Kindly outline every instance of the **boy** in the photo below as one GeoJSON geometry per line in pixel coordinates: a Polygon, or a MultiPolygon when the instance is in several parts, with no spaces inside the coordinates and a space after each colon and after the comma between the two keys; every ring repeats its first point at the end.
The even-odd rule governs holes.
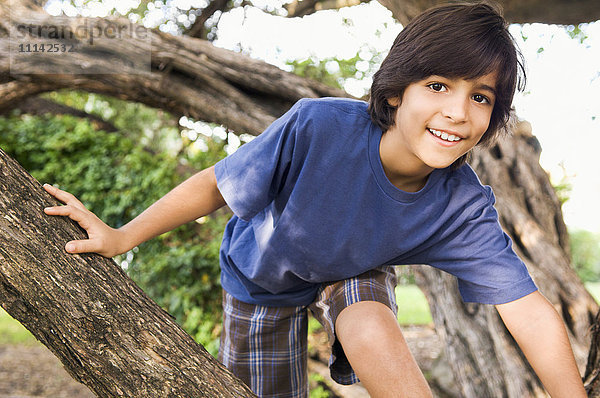
{"type": "Polygon", "coordinates": [[[555,310],[539,292],[499,226],[491,188],[482,186],[465,159],[475,145],[492,141],[499,130],[506,125],[519,71],[523,69],[503,18],[487,4],[458,4],[434,8],[415,18],[398,36],[391,51],[374,77],[369,105],[360,101],[340,99],[301,100],[257,138],[222,161],[190,178],[119,230],[110,229],[71,195],[47,185],[46,190],[68,205],[46,209],[46,214],[70,216],[88,231],[89,240],[69,242],[65,248],[71,253],[94,252],[110,257],[129,250],[144,241],[228,204],[235,214],[227,225],[221,249],[224,318],[219,359],[261,396],[284,397],[307,396],[306,357],[307,309],[311,310],[327,330],[332,344],[331,374],[336,381],[346,384],[357,382],[357,375],[373,397],[431,397],[431,391],[407,348],[395,317],[393,264],[425,263],[457,275],[463,300],[496,305],[501,316],[552,397],[585,397],[584,391],[563,324],[555,310]]]}

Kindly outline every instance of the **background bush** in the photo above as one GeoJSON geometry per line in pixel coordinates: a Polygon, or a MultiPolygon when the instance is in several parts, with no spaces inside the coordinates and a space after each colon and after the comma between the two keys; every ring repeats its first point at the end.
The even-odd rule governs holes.
{"type": "MultiPolygon", "coordinates": [[[[181,136],[177,122],[162,112],[134,104],[83,93],[55,93],[50,95],[56,100],[101,116],[115,125],[119,131],[110,133],[96,130],[90,120],[66,116],[38,116],[22,115],[17,112],[0,119],[0,147],[12,156],[42,183],[51,183],[74,194],[91,210],[110,226],[119,228],[194,172],[213,164],[224,156],[224,142],[215,138],[204,138],[204,151],[198,150],[189,139],[181,136]]],[[[145,243],[128,253],[116,258],[134,280],[156,301],[174,316],[181,325],[213,354],[217,352],[221,313],[218,251],[223,231],[228,215],[222,212],[214,216],[203,219],[203,223],[191,223],[145,243]]]]}

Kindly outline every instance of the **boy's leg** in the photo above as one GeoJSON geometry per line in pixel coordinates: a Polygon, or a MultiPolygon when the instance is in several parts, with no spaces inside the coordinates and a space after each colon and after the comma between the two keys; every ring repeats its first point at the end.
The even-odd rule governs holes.
{"type": "Polygon", "coordinates": [[[335,326],[336,335],[342,346],[350,364],[372,397],[387,397],[417,398],[432,397],[431,392],[427,383],[404,339],[395,315],[386,305],[373,301],[363,301],[351,305],[342,310],[336,321],[335,326]]]}
{"type": "Polygon", "coordinates": [[[244,381],[259,397],[298,398],[308,398],[307,354],[307,307],[269,307],[244,303],[223,292],[223,326],[219,351],[219,360],[238,377],[244,381]]]}
{"type": "Polygon", "coordinates": [[[431,393],[425,380],[406,344],[396,319],[397,308],[395,298],[396,275],[393,267],[385,266],[345,280],[323,285],[315,302],[310,308],[317,319],[321,322],[328,333],[332,347],[332,356],[330,360],[331,377],[340,384],[352,384],[360,378],[372,397],[430,397],[431,393]]]}

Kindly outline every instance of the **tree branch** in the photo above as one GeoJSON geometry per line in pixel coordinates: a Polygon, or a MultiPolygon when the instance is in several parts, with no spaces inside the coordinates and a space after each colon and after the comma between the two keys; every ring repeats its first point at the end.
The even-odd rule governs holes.
{"type": "Polygon", "coordinates": [[[309,15],[322,10],[339,9],[345,7],[353,6],[371,1],[372,0],[295,0],[283,6],[287,12],[287,17],[301,17],[307,15],[309,15]]]}
{"type": "Polygon", "coordinates": [[[205,25],[209,18],[214,15],[218,11],[222,12],[227,9],[228,4],[230,0],[213,0],[202,10],[200,15],[196,19],[194,23],[186,33],[187,36],[192,37],[206,39],[206,30],[205,25]]]}
{"type": "MultiPolygon", "coordinates": [[[[149,30],[150,40],[96,38],[92,46],[87,40],[75,41],[78,51],[51,58],[52,69],[60,72],[52,74],[47,73],[49,61],[40,62],[35,57],[21,59],[20,70],[28,70],[28,74],[11,73],[9,39],[0,36],[0,88],[0,109],[9,109],[24,98],[47,91],[66,88],[101,93],[163,109],[177,116],[184,115],[200,120],[222,124],[239,133],[259,134],[263,128],[287,110],[295,102],[303,97],[348,96],[344,92],[281,70],[274,66],[238,53],[218,48],[204,40],[186,37],[176,37],[154,30],[149,30]],[[129,58],[131,54],[150,55],[151,61],[148,70],[135,69],[120,61],[129,58]],[[60,74],[61,71],[80,71],[76,76],[73,72],[60,74]],[[167,64],[170,69],[167,74],[164,70],[167,64]]],[[[44,13],[29,12],[25,15],[13,12],[10,19],[5,17],[8,13],[6,5],[0,5],[0,29],[16,34],[18,24],[33,24],[37,26],[52,26],[68,32],[73,29],[70,18],[54,18],[44,13]]],[[[105,23],[131,24],[127,19],[107,20],[92,20],[80,18],[76,21],[80,26],[105,23]]],[[[30,37],[30,43],[54,43],[50,38],[30,37]]]]}
{"type": "MultiPolygon", "coordinates": [[[[512,23],[537,23],[568,25],[574,25],[587,22],[592,22],[600,19],[600,3],[596,0],[579,0],[575,2],[568,0],[530,0],[524,1],[502,0],[495,0],[504,10],[504,14],[507,20],[512,23]]],[[[447,0],[378,0],[382,5],[390,10],[395,18],[404,26],[414,17],[432,6],[447,3],[447,0]]],[[[294,17],[308,15],[324,9],[335,9],[364,2],[368,2],[371,0],[294,0],[293,2],[285,6],[289,17],[294,17]]]]}
{"type": "Polygon", "coordinates": [[[42,208],[59,203],[47,194],[35,180],[0,149],[0,294],[0,303],[5,310],[18,320],[59,358],[73,377],[86,385],[100,397],[250,397],[254,395],[242,382],[231,374],[176,324],[172,318],[144,294],[115,262],[95,254],[69,255],[64,250],[65,242],[72,239],[82,239],[86,237],[85,231],[67,218],[45,216],[42,208]]]}

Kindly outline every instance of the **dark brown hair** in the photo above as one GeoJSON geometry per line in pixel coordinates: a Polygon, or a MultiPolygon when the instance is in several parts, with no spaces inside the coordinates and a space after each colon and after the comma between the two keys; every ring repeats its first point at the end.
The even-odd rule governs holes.
{"type": "MultiPolygon", "coordinates": [[[[509,120],[512,101],[516,89],[522,90],[525,82],[525,71],[523,58],[508,30],[508,25],[497,7],[488,2],[468,3],[463,2],[439,6],[429,9],[416,17],[399,33],[381,67],[374,75],[370,93],[369,112],[373,121],[385,132],[394,125],[395,115],[397,107],[389,104],[388,99],[401,98],[407,85],[435,75],[451,78],[473,79],[497,71],[496,98],[489,125],[478,145],[493,143],[499,132],[504,130],[509,120]]],[[[458,167],[467,161],[467,154],[455,161],[453,167],[458,167]]]]}

